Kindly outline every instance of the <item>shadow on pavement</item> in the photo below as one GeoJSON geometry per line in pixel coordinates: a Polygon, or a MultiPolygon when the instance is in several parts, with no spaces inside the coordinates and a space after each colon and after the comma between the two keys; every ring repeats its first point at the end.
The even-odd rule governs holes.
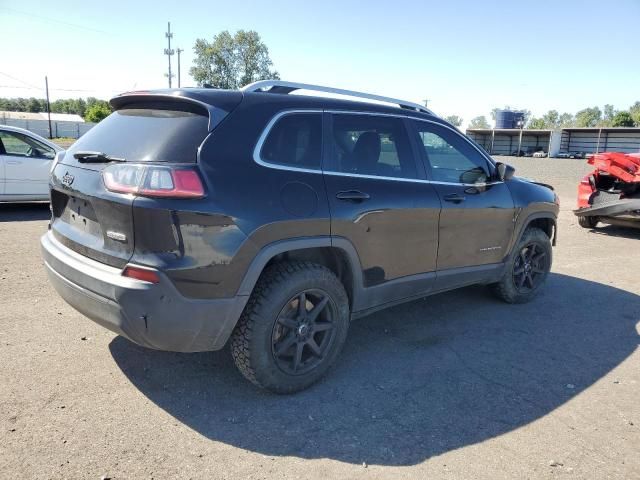
{"type": "MultiPolygon", "coordinates": [[[[625,238],[634,239],[640,239],[640,228],[626,227],[599,224],[596,228],[590,230],[595,234],[625,238]]],[[[640,226],[640,222],[638,225],[640,226]]]]}
{"type": "Polygon", "coordinates": [[[552,274],[544,291],[532,304],[510,306],[496,301],[480,286],[439,295],[388,310],[353,323],[340,363],[322,383],[294,396],[277,396],[260,391],[247,382],[235,370],[228,351],[196,354],[178,354],[146,350],[118,336],[110,345],[111,354],[124,373],[142,393],[181,422],[210,439],[266,455],[308,458],[329,458],[345,462],[390,465],[413,465],[438,454],[493,438],[541,418],[596,382],[628,357],[639,344],[635,326],[640,319],[640,297],[629,292],[574,277],[552,274]]]}
{"type": "Polygon", "coordinates": [[[48,220],[51,216],[48,202],[39,202],[37,203],[0,203],[0,223],[5,222],[31,221],[38,220],[48,220]]]}

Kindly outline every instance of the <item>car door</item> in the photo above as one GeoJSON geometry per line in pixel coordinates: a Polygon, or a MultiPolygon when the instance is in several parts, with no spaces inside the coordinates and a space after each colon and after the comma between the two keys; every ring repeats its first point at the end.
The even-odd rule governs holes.
{"type": "Polygon", "coordinates": [[[507,252],[508,245],[513,233],[515,214],[514,203],[508,187],[504,182],[494,180],[494,167],[475,145],[454,129],[439,123],[423,120],[412,120],[423,155],[428,175],[438,193],[442,203],[439,225],[439,241],[437,267],[439,288],[446,288],[457,283],[473,283],[502,262],[507,252]],[[479,277],[474,279],[473,271],[479,277]]]}
{"type": "Polygon", "coordinates": [[[7,196],[23,196],[27,199],[44,197],[48,196],[48,180],[51,163],[55,156],[55,152],[52,148],[33,138],[18,132],[6,131],[0,131],[0,136],[4,149],[3,159],[5,184],[3,193],[7,196]]]}
{"type": "Polygon", "coordinates": [[[361,264],[363,284],[368,293],[361,307],[366,308],[418,294],[431,289],[435,275],[438,238],[437,231],[440,201],[433,185],[426,181],[424,169],[416,155],[417,149],[412,145],[402,117],[342,112],[325,113],[325,152],[323,169],[331,213],[331,237],[345,239],[351,242],[355,248],[361,264]]]}

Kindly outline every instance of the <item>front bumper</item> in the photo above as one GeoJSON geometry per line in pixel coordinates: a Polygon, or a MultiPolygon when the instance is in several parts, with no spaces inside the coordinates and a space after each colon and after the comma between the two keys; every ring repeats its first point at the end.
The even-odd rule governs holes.
{"type": "Polygon", "coordinates": [[[42,254],[47,272],[51,282],[63,299],[78,311],[102,326],[140,345],[154,349],[181,352],[190,352],[218,350],[224,346],[237,322],[247,301],[247,296],[206,300],[186,298],[179,293],[169,279],[159,271],[160,283],[153,284],[121,276],[121,270],[92,260],[69,249],[56,240],[52,233],[48,232],[41,239],[42,254]]]}

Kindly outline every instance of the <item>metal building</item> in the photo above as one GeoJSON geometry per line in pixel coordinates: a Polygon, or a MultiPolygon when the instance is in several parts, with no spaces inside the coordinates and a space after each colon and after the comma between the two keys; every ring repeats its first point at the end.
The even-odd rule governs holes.
{"type": "Polygon", "coordinates": [[[552,139],[560,134],[551,130],[511,129],[467,129],[466,134],[484,148],[489,154],[502,155],[519,155],[526,155],[538,151],[542,151],[549,153],[552,149],[552,139]]]}
{"type": "Polygon", "coordinates": [[[490,154],[501,155],[528,155],[541,150],[553,157],[560,153],[596,153],[610,151],[629,153],[640,153],[640,127],[599,127],[595,128],[566,128],[561,130],[503,129],[470,129],[466,131],[467,135],[478,143],[490,154]]]}
{"type": "Polygon", "coordinates": [[[576,152],[595,153],[607,151],[612,151],[628,153],[636,153],[640,152],[640,128],[632,127],[605,127],[599,128],[568,128],[562,130],[562,136],[560,144],[560,152],[576,152]]]}

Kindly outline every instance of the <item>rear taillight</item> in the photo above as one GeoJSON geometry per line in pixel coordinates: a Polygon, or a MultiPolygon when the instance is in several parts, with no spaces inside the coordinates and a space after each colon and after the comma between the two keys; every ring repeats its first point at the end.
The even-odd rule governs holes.
{"type": "Polygon", "coordinates": [[[102,175],[103,181],[107,190],[118,193],[127,193],[139,196],[181,198],[200,198],[204,196],[204,187],[198,173],[194,168],[135,164],[113,164],[103,170],[102,175]]]}
{"type": "Polygon", "coordinates": [[[132,266],[126,266],[122,273],[123,276],[134,279],[151,283],[156,284],[160,281],[158,274],[153,270],[132,266]]]}

